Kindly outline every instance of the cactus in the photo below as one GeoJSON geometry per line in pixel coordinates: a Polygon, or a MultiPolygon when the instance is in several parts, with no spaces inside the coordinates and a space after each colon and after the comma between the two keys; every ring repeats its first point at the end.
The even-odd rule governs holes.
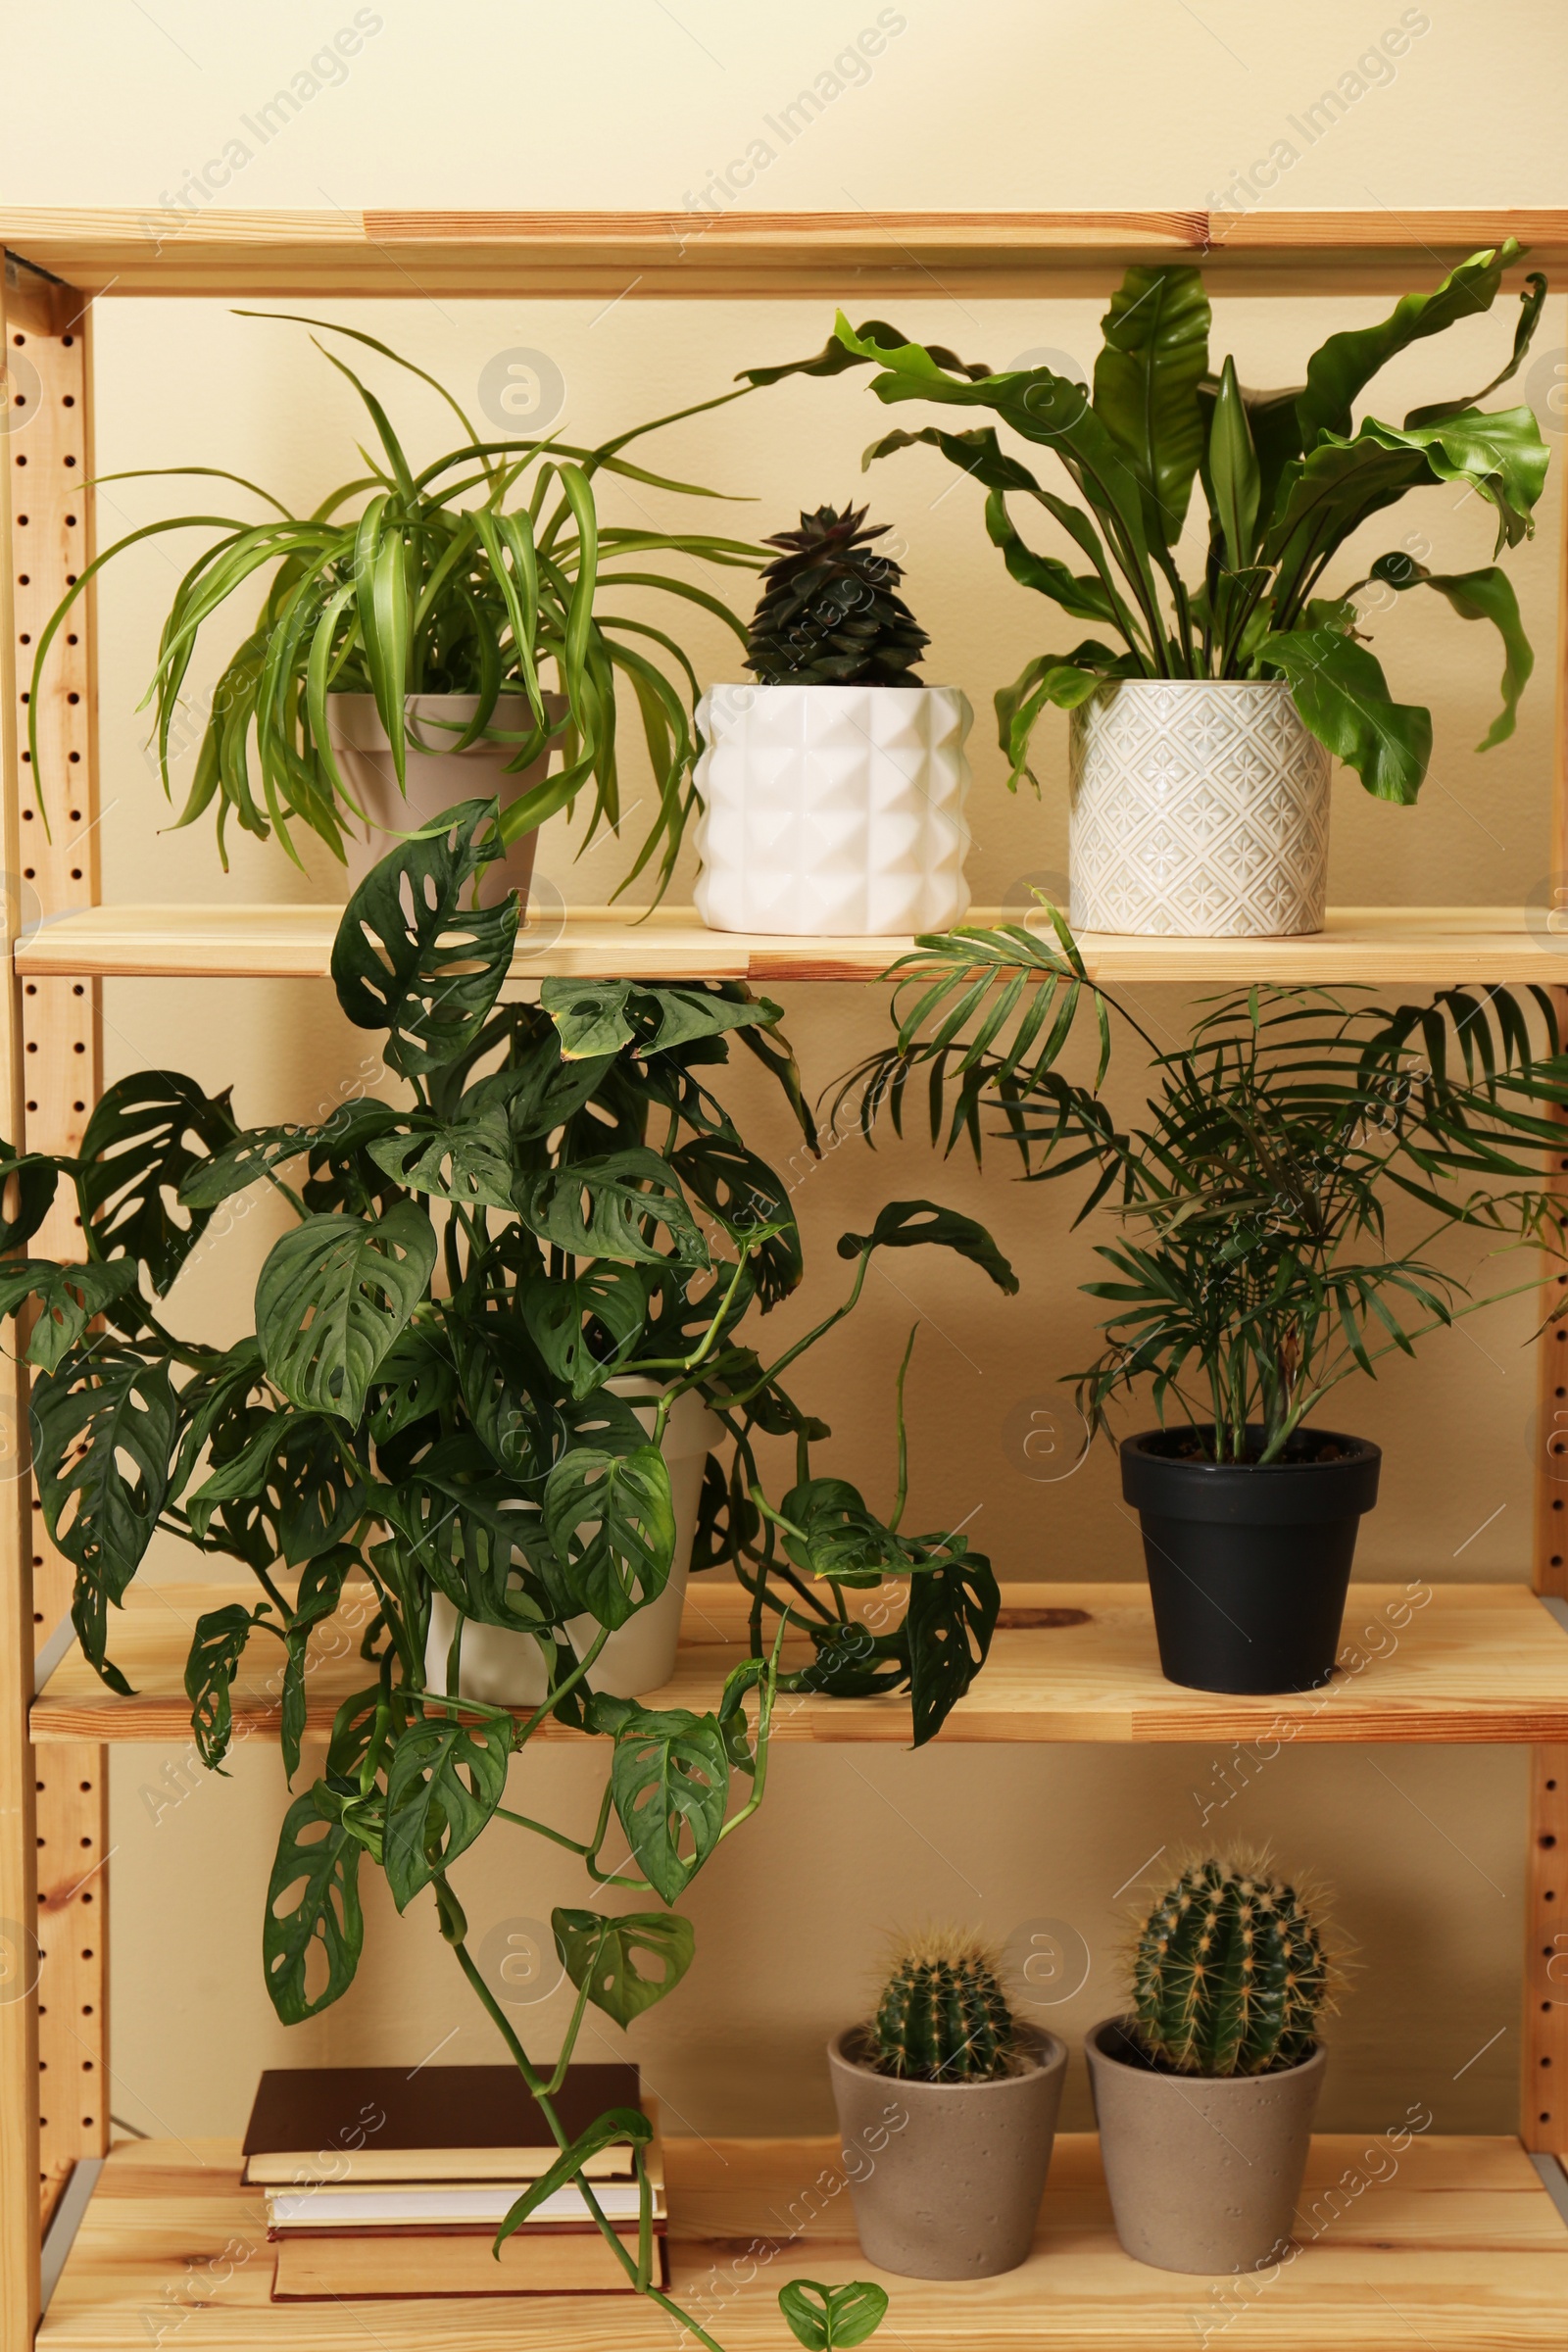
{"type": "Polygon", "coordinates": [[[1318,1932],[1296,1890],[1261,1868],[1246,1869],[1209,1859],[1190,1865],[1152,1908],[1139,1935],[1134,1964],[1133,1999],[1139,2040],[1150,2059],[1180,2072],[1207,2077],[1254,2076],[1296,2065],[1311,2053],[1318,2020],[1329,2004],[1331,1972],[1318,1932]]]}
{"type": "Polygon", "coordinates": [[[979,1938],[961,1931],[927,1932],[903,1943],[883,1989],[870,2034],[872,2062],[881,2073],[909,2080],[949,2083],[989,2081],[1013,2071],[1016,2029],[999,1979],[999,1955],[979,1938]]]}

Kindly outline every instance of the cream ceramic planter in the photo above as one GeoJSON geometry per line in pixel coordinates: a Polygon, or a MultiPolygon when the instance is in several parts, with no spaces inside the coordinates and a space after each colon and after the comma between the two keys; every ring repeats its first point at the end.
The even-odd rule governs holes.
{"type": "Polygon", "coordinates": [[[962,919],[970,899],[962,868],[971,837],[963,814],[970,773],[963,744],[973,717],[966,697],[955,688],[741,684],[715,687],[702,700],[697,718],[707,743],[695,772],[701,810],[695,836],[704,866],[694,894],[701,919],[714,929],[801,936],[883,936],[945,928],[962,919]]]}
{"type": "Polygon", "coordinates": [[[1155,936],[1283,936],[1317,931],[1323,926],[1330,806],[1330,753],[1304,727],[1285,682],[1127,679],[1102,689],[1072,713],[1069,744],[1071,919],[1074,929],[1155,936]]]}
{"type": "Polygon", "coordinates": [[[1108,2019],[1088,2034],[1085,2044],[1107,2185],[1119,2240],[1130,2256],[1154,2268],[1190,2274],[1230,2274],[1261,2270],[1285,2257],[1294,2228],[1326,2058],[1322,2047],[1297,2066],[1269,2075],[1217,2079],[1156,2071],[1140,2058],[1121,2019],[1108,2019]]]}
{"type": "MultiPolygon", "coordinates": [[[[697,1394],[688,1391],[676,1399],[667,1420],[661,1449],[668,1469],[675,1525],[675,1551],[669,1578],[660,1595],[611,1634],[589,1674],[594,1689],[614,1696],[636,1697],[661,1689],[673,1674],[707,1454],[722,1436],[722,1426],[697,1394]]],[[[546,1694],[545,1663],[536,1642],[525,1634],[470,1621],[465,1627],[460,1669],[460,1695],[498,1705],[535,1707],[546,1694]]],[[[433,1595],[425,1673],[432,1689],[445,1690],[450,1647],[457,1621],[452,1604],[440,1593],[433,1595]]],[[[659,1392],[645,1379],[630,1376],[608,1383],[613,1393],[629,1400],[651,1434],[659,1392]]],[[[589,1649],[601,1627],[588,1615],[567,1621],[566,1633],[579,1657],[589,1649]]]]}
{"type": "Polygon", "coordinates": [[[1067,2059],[1065,2044],[1046,2032],[1019,2026],[1020,2072],[988,2082],[935,2083],[888,2077],[864,2062],[862,2029],[842,2032],[828,2046],[830,2070],[858,2239],[868,2262],[896,2275],[944,2279],[990,2278],[1018,2267],[1030,2251],[1051,2161],[1067,2059]]]}
{"type": "MultiPolygon", "coordinates": [[[[460,802],[495,796],[505,804],[546,779],[549,752],[523,770],[507,772],[517,746],[482,738],[460,753],[452,748],[480,706],[475,695],[419,695],[407,698],[406,793],[399,790],[388,738],[370,694],[332,693],[326,700],[331,748],[343,780],[367,818],[362,826],[345,810],[345,843],[350,890],[404,838],[460,802]]],[[[529,831],[479,876],[479,903],[495,905],[514,888],[526,908],[538,834],[529,831]]],[[[517,737],[532,723],[528,701],[518,694],[498,697],[491,724],[517,737]]],[[[554,696],[544,697],[547,712],[558,717],[565,707],[554,696]]]]}

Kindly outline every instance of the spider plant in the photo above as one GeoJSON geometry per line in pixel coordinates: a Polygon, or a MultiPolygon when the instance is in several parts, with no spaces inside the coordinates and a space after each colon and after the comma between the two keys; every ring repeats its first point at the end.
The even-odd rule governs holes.
{"type": "Polygon", "coordinates": [[[423,694],[476,695],[474,717],[449,748],[464,749],[482,737],[514,747],[513,773],[559,745],[560,769],[503,809],[509,843],[591,792],[586,841],[621,822],[616,715],[616,675],[633,691],[654,774],[656,807],[622,889],[658,855],[660,892],[667,883],[693,799],[695,670],[670,631],[615,610],[621,592],[653,590],[717,617],[746,642],[746,628],[715,594],[647,561],[671,555],[755,569],[764,553],[735,539],[600,523],[594,494],[600,474],[693,498],[723,495],[645,470],[622,453],[643,435],[742,395],[726,393],[585,449],[548,437],[486,441],[437,379],[361,330],[284,316],[364,346],[436,391],[460,422],[463,442],[416,471],[381,400],[349,365],[313,336],[316,347],[357,389],[379,448],[359,450],[365,468],[304,515],[243,477],[204,466],[136,469],[105,479],[192,474],[236,484],[274,511],[261,523],[220,514],[183,514],[132,529],[87,565],[42,631],[33,667],[28,739],[40,810],[45,807],[36,719],[41,679],[57,631],[95,576],[124,551],[165,532],[206,528],[221,534],[183,574],[163,629],[156,670],[142,707],[154,705],[159,771],[171,799],[170,739],[201,629],[255,578],[270,571],[258,617],[220,672],[178,825],[188,825],[215,807],[220,856],[229,819],[262,840],[273,831],[298,863],[291,824],[303,823],[342,858],[344,809],[362,816],[337,767],[327,713],[333,693],[372,694],[401,790],[409,759],[404,698],[423,694]],[[510,729],[495,719],[501,696],[526,698],[527,724],[510,729]],[[560,700],[547,703],[544,679],[552,670],[560,700]]]}
{"type": "Polygon", "coordinates": [[[1443,990],[1430,1004],[1378,1005],[1356,992],[1256,988],[1208,1003],[1187,1042],[1163,1050],[1123,1004],[1091,983],[1063,918],[1051,908],[1051,941],[1020,925],[926,938],[900,963],[896,1042],[843,1080],[834,1113],[853,1101],[868,1140],[884,1107],[900,1131],[909,1082],[924,1072],[931,1136],[950,1150],[966,1134],[978,1160],[990,1110],[1033,1182],[1084,1172],[1090,1188],[1078,1220],[1107,1202],[1122,1233],[1097,1250],[1107,1276],[1083,1287],[1106,1305],[1102,1354],[1075,1378],[1077,1400],[1093,1431],[1107,1427],[1107,1407],[1148,1378],[1160,1423],[1172,1405],[1216,1461],[1277,1460],[1301,1423],[1341,1382],[1480,1307],[1538,1286],[1540,1269],[1479,1296],[1434,1250],[1464,1229],[1512,1249],[1564,1249],[1563,1211],[1548,1183],[1568,1098],[1568,1062],[1550,991],[1443,990]],[[1142,1120],[1120,1129],[1102,1098],[1115,1013],[1146,1049],[1153,1087],[1142,1120]],[[1093,1008],[1099,1035],[1099,1064],[1090,1085],[1069,1080],[1054,1066],[1081,1015],[1093,1008]],[[1399,1199],[1425,1214],[1422,1231],[1390,1239],[1387,1210],[1399,1199]]]}
{"type": "Polygon", "coordinates": [[[1269,392],[1244,389],[1231,357],[1215,369],[1209,356],[1210,308],[1200,271],[1189,267],[1132,268],[1110,303],[1091,392],[1046,368],[997,372],[873,319],[855,329],[841,312],[827,348],[808,361],[743,371],[752,385],[876,365],[872,389],[885,404],[919,402],[991,410],[1018,437],[1055,454],[1085,503],[1076,506],[1042,485],[989,425],[953,433],[935,425],[890,433],[867,450],[865,462],[928,443],[987,490],[986,528],[1014,580],[1111,635],[1036,656],[995,702],[1012,789],[1028,768],[1031,731],[1047,707],[1073,708],[1121,677],[1286,679],[1303,723],[1380,798],[1413,804],[1431,759],[1431,716],[1423,707],[1396,703],[1358,625],[1369,588],[1381,603],[1421,584],[1441,594],[1462,619],[1490,619],[1503,640],[1502,707],[1480,749],[1507,737],[1533,662],[1509,577],[1494,564],[1458,574],[1431,572],[1403,547],[1377,558],[1360,580],[1329,590],[1325,573],[1359,526],[1416,487],[1458,484],[1496,511],[1498,551],[1529,536],[1549,455],[1529,407],[1484,412],[1478,403],[1516,373],[1530,346],[1547,288],[1539,273],[1527,279],[1510,358],[1479,392],[1412,410],[1398,426],[1351,415],[1358,394],[1386,364],[1415,343],[1490,308],[1522,249],[1512,239],[1469,257],[1429,295],[1407,294],[1383,322],[1335,334],[1308,362],[1305,384],[1269,392]],[[1015,497],[1032,499],[1059,527],[1088,570],[1027,545],[1008,511],[1015,497]],[[1206,551],[1200,579],[1184,579],[1175,556],[1197,480],[1207,504],[1206,551]]]}

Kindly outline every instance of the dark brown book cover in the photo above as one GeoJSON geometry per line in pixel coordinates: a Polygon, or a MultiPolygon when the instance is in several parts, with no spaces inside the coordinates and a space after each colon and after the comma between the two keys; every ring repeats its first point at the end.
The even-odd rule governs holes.
{"type": "MultiPolygon", "coordinates": [[[[382,2160],[446,2151],[556,2150],[554,2135],[514,2068],[499,2066],[309,2068],[266,2071],[262,2076],[243,2144],[249,2179],[253,2159],[288,2160],[304,2170],[353,2175],[355,2155],[382,2160]]],[[[568,2138],[575,2138],[607,2108],[640,2106],[639,2070],[619,2064],[572,2065],[553,2104],[568,2138]]],[[[618,2169],[630,2169],[627,2149],[606,2151],[618,2169]]]]}

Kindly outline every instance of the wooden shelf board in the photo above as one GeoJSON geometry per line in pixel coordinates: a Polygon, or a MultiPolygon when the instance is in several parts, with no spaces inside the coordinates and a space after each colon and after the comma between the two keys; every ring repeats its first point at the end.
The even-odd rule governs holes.
{"type": "MultiPolygon", "coordinates": [[[[1548,931],[1544,912],[1513,907],[1331,908],[1323,932],[1287,939],[1163,939],[1083,932],[1078,941],[1090,973],[1106,984],[1315,983],[1386,987],[1493,983],[1568,983],[1568,934],[1548,931]]],[[[113,977],[325,977],[341,907],[334,906],[97,906],[44,922],[18,940],[16,966],[25,976],[113,977]]],[[[806,939],[710,931],[690,907],[665,906],[644,919],[618,909],[572,907],[522,935],[513,971],[517,980],[553,976],[860,983],[880,976],[914,945],[910,937],[806,939]]],[[[1021,908],[971,908],[970,925],[1021,920],[1021,908]]]]}
{"type": "MultiPolygon", "coordinates": [[[[1515,2139],[1415,2137],[1397,2154],[1371,2132],[1322,2136],[1313,2143],[1296,2251],[1276,2272],[1239,2279],[1163,2273],[1136,2263],[1116,2243],[1093,2134],[1058,2136],[1034,2249],[1022,2267],[996,2279],[934,2283],[878,2273],[858,2250],[835,2138],[666,2142],[673,2291],[730,2352],[774,2352],[785,2339],[774,2298],[786,2278],[880,2278],[892,2298],[884,2340],[911,2352],[1176,2352],[1220,2339],[1240,2352],[1387,2352],[1395,2344],[1462,2352],[1561,2352],[1568,2286],[1568,2230],[1515,2139]]],[[[262,2196],[241,2186],[231,2141],[122,2143],[110,2154],[37,2337],[40,2352],[113,2352],[186,2325],[204,2352],[280,2352],[284,2346],[459,2352],[668,2352],[671,2322],[629,2296],[383,2300],[273,2305],[262,2196]]]]}
{"type": "MultiPolygon", "coordinates": [[[[1568,1740],[1568,1634],[1526,1587],[1505,1584],[1353,1584],[1338,1673],[1325,1689],[1293,1696],[1228,1697],[1167,1684],[1159,1672],[1147,1588],[1139,1584],[1058,1584],[1004,1587],[1004,1613],[986,1669],[940,1735],[949,1741],[1240,1742],[1523,1742],[1568,1740]]],[[[33,1740],[178,1743],[190,1736],[182,1668],[197,1616],[250,1587],[135,1585],[110,1622],[110,1652],[134,1687],[129,1699],[109,1692],[74,1645],[54,1670],[31,1710],[33,1740]]],[[[740,1655],[747,1597],[724,1571],[690,1590],[675,1678],[649,1703],[706,1710],[715,1702],[724,1674],[740,1655]]],[[[907,1743],[908,1702],[902,1695],[850,1701],[788,1693],[778,1701],[774,1736],[785,1740],[907,1743]]],[[[318,1632],[310,1653],[308,1704],[311,1735],[323,1737],[341,1700],[372,1680],[357,1649],[369,1605],[350,1587],[343,1613],[318,1632]]],[[[237,1736],[276,1738],[280,1646],[257,1635],[233,1692],[237,1736]]],[[[786,1646],[786,1664],[808,1664],[810,1652],[806,1642],[786,1646]]],[[[580,1736],[548,1721],[539,1737],[571,1740],[580,1736]]]]}
{"type": "Polygon", "coordinates": [[[1080,212],[526,213],[212,211],[0,210],[0,242],[36,269],[95,296],[314,297],[813,298],[856,302],[895,295],[917,299],[1102,293],[1131,262],[1200,261],[1218,291],[1284,293],[1402,291],[1511,232],[1530,247],[1530,266],[1559,270],[1568,260],[1568,211],[1500,209],[1303,213],[1080,212]]]}

